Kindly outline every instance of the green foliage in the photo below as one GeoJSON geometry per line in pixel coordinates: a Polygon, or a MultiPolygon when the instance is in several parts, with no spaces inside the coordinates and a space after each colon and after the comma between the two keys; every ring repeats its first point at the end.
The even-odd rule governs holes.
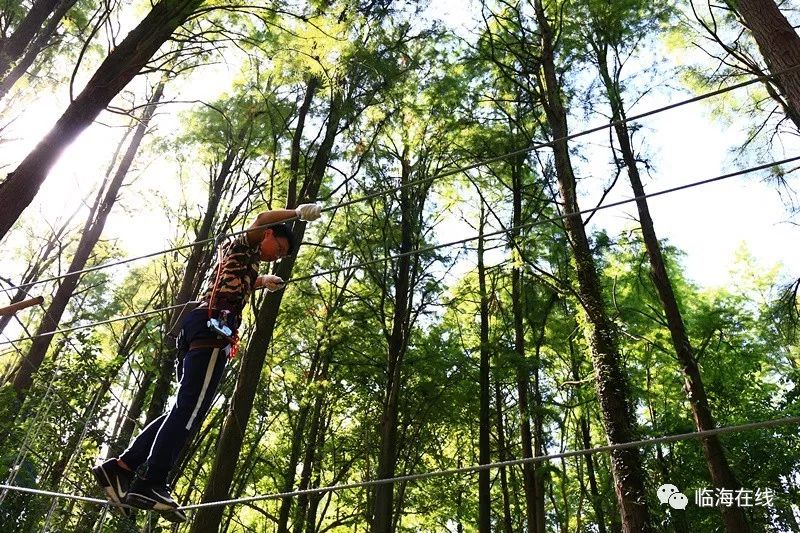
{"type": "MultiPolygon", "coordinates": [[[[519,196],[522,223],[558,218],[551,164],[547,153],[521,151],[551,134],[541,104],[541,52],[530,3],[485,3],[483,23],[469,42],[420,17],[421,3],[338,1],[283,4],[213,3],[182,29],[160,64],[179,79],[208,62],[226,60],[239,70],[221,95],[179,113],[179,131],[156,132],[147,149],[152,159],[178,170],[161,178],[176,190],[147,207],[174,220],[173,238],[179,245],[195,237],[210,192],[227,168],[211,233],[250,223],[255,211],[286,204],[290,183],[311,173],[336,104],[342,101],[337,136],[318,197],[328,205],[359,199],[308,225],[268,350],[252,415],[246,425],[230,497],[364,481],[377,477],[391,357],[401,366],[394,471],[399,475],[463,467],[478,463],[479,407],[480,299],[473,240],[458,248],[414,251],[486,231],[486,282],[489,304],[491,461],[522,457],[522,422],[531,421],[543,455],[606,444],[586,332],[589,325],[578,298],[570,245],[558,220],[511,232],[514,195],[519,196]],[[302,132],[294,139],[309,82],[318,83],[302,132]],[[400,283],[402,260],[393,256],[411,251],[409,287],[400,283]],[[492,158],[492,163],[442,177],[458,166],[492,158]],[[529,409],[520,413],[520,387],[529,387],[529,409]],[[408,313],[395,317],[403,290],[410,300],[408,313]],[[521,275],[519,302],[512,301],[512,276],[521,275]],[[298,142],[297,173],[290,172],[293,142],[298,142]],[[390,342],[399,326],[402,353],[390,342]]],[[[119,440],[135,398],[143,398],[134,420],[141,427],[158,380],[169,368],[165,318],[159,315],[79,331],[57,339],[22,405],[8,384],[0,388],[0,413],[17,413],[0,420],[0,477],[20,485],[99,496],[87,468],[119,440]]],[[[718,425],[732,425],[800,413],[800,349],[793,331],[797,302],[780,298],[784,282],[777,269],[763,269],[742,250],[724,287],[699,287],[686,277],[682,251],[663,243],[662,251],[718,425]]],[[[637,229],[619,235],[598,231],[590,237],[630,385],[638,430],[646,438],[695,430],[678,362],[637,229]]],[[[622,74],[623,63],[660,39],[687,40],[673,2],[579,0],[545,3],[560,40],[556,60],[570,114],[606,112],[608,99],[646,93],[645,73],[622,74]],[[612,81],[594,79],[604,57],[612,81]]],[[[748,514],[754,531],[795,530],[800,447],[795,427],[724,436],[726,454],[743,487],[776,491],[772,509],[754,508],[748,514]]],[[[183,276],[186,250],[125,270],[95,272],[84,276],[63,325],[81,325],[171,304],[183,276]]],[[[592,455],[596,494],[590,486],[587,457],[540,463],[535,470],[545,484],[547,531],[595,531],[601,510],[609,529],[619,522],[609,456],[592,455]]],[[[475,474],[435,477],[395,486],[396,531],[473,531],[479,513],[475,474]]],[[[703,453],[695,439],[642,448],[650,505],[660,529],[671,530],[674,518],[654,498],[660,483],[674,482],[691,498],[685,516],[695,531],[719,531],[719,512],[693,506],[693,490],[711,487],[703,453]]],[[[200,501],[242,365],[233,359],[208,418],[190,445],[174,489],[182,502],[200,501]]],[[[312,528],[295,498],[287,523],[291,531],[366,531],[372,516],[375,494],[372,488],[338,491],[311,498],[312,528]]],[[[492,470],[492,519],[498,531],[507,505],[513,531],[525,531],[525,489],[520,466],[492,470]]],[[[9,493],[0,508],[2,531],[38,531],[43,527],[53,500],[9,493]]],[[[100,509],[57,501],[50,516],[67,530],[135,531],[145,525],[112,517],[101,526],[100,509]]],[[[226,531],[275,530],[281,499],[227,508],[222,525],[226,531]]],[[[245,315],[241,347],[263,332],[256,316],[265,295],[257,293],[245,315]]],[[[65,34],[75,40],[86,30],[89,3],[64,21],[65,34]]],[[[95,251],[94,265],[123,256],[117,247],[105,241],[95,251]]],[[[700,64],[692,90],[718,81],[700,64]]],[[[45,66],[66,75],[51,56],[41,56],[45,66]]],[[[23,316],[26,327],[37,324],[41,310],[23,316]]],[[[3,368],[15,364],[17,352],[3,354],[3,368]]],[[[73,245],[66,238],[60,253],[66,259],[73,245]]],[[[586,149],[572,145],[577,162],[586,149]]],[[[105,47],[93,38],[92,55],[105,47]]]]}

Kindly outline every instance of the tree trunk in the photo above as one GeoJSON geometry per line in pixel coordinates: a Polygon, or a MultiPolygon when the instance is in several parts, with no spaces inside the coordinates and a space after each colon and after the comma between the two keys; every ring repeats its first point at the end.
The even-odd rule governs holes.
{"type": "MultiPolygon", "coordinates": [[[[315,468],[319,470],[318,461],[319,451],[324,441],[323,412],[325,404],[325,392],[319,390],[315,399],[303,463],[298,490],[307,490],[311,482],[311,477],[315,468]]],[[[294,533],[301,533],[306,520],[309,501],[309,495],[298,495],[294,533]]],[[[320,376],[326,377],[331,354],[329,353],[325,361],[320,376]]]]}
{"type": "MultiPolygon", "coordinates": [[[[585,456],[593,509],[595,514],[595,522],[598,528],[598,533],[607,533],[601,495],[600,494],[596,478],[594,460],[592,453],[585,456]]],[[[589,449],[592,447],[589,424],[587,416],[583,415],[580,419],[581,438],[584,449],[589,449]]]]}
{"type": "Polygon", "coordinates": [[[59,0],[35,0],[31,8],[11,35],[6,39],[0,41],[0,78],[2,78],[9,69],[14,61],[20,57],[38,32],[47,18],[53,11],[59,0]]]}
{"type": "Polygon", "coordinates": [[[161,0],[146,16],[105,59],[83,90],[70,105],[51,130],[6,179],[0,185],[0,240],[4,237],[24,210],[32,201],[50,170],[64,149],[85,129],[122,89],[126,86],[177,28],[202,4],[204,0],[161,0]]]}
{"type": "MultiPolygon", "coordinates": [[[[141,119],[135,129],[133,137],[115,174],[109,183],[105,192],[100,191],[95,207],[89,215],[68,272],[76,272],[84,268],[102,233],[108,215],[118,197],[120,189],[147,130],[149,122],[163,94],[164,82],[162,81],[157,87],[143,112],[141,119]]],[[[53,334],[47,334],[57,328],[80,279],[80,275],[68,275],[61,282],[37,330],[29,352],[25,357],[13,381],[13,386],[20,399],[32,384],[32,377],[43,361],[53,338],[53,334]]]]}
{"type": "MultiPolygon", "coordinates": [[[[557,293],[551,293],[547,304],[541,311],[541,320],[540,324],[532,323],[531,328],[535,331],[539,330],[535,340],[534,363],[532,371],[533,397],[534,404],[533,409],[533,451],[536,456],[543,456],[545,452],[544,425],[544,416],[545,408],[540,384],[541,356],[541,350],[545,340],[546,328],[550,314],[557,301],[557,293]]],[[[534,490],[536,505],[535,514],[538,533],[546,533],[545,510],[545,479],[542,464],[534,463],[534,490]]]]}
{"type": "MultiPolygon", "coordinates": [[[[505,461],[509,459],[506,449],[505,434],[505,430],[503,418],[503,404],[499,381],[495,380],[494,392],[496,409],[496,419],[499,461],[505,461]]],[[[503,504],[503,529],[504,533],[513,533],[513,524],[511,512],[511,504],[506,471],[506,467],[500,467],[499,472],[503,504]]]]}
{"type": "MultiPolygon", "coordinates": [[[[485,211],[483,203],[481,203],[477,260],[480,302],[480,357],[479,394],[480,402],[479,425],[479,465],[491,463],[490,448],[490,378],[489,309],[486,285],[486,275],[484,263],[484,237],[485,211]]],[[[479,474],[478,494],[479,498],[478,528],[481,533],[491,533],[491,482],[489,470],[481,470],[479,474]]]]}
{"type": "MultiPolygon", "coordinates": [[[[397,437],[399,414],[399,402],[402,383],[402,367],[407,346],[410,326],[408,313],[411,303],[411,255],[406,255],[398,258],[394,278],[394,306],[391,332],[387,340],[387,354],[386,385],[384,392],[383,410],[380,426],[380,442],[377,479],[394,478],[397,459],[397,437]]],[[[376,486],[373,519],[371,533],[390,533],[392,529],[392,518],[394,487],[393,482],[376,486]]],[[[404,254],[412,250],[415,232],[413,222],[416,212],[410,197],[411,191],[406,187],[400,193],[401,225],[401,240],[399,253],[404,254]]],[[[411,178],[410,165],[404,153],[401,162],[401,184],[407,184],[411,178]]]]}
{"type": "MultiPolygon", "coordinates": [[[[525,349],[524,319],[522,304],[522,274],[519,266],[514,266],[511,271],[512,291],[511,299],[514,324],[514,344],[518,407],[520,419],[520,433],[523,458],[533,458],[533,454],[529,399],[529,371],[526,360],[525,349]]],[[[526,517],[527,531],[534,533],[544,533],[543,524],[536,510],[543,507],[544,494],[536,494],[536,473],[533,463],[527,462],[522,465],[524,494],[526,502],[526,517]]],[[[518,157],[511,163],[512,183],[512,227],[519,227],[522,222],[522,160],[518,157]]],[[[514,230],[509,236],[515,243],[519,237],[519,230],[514,230]]],[[[511,245],[512,250],[517,254],[516,245],[511,245]]]]}
{"type": "MultiPolygon", "coordinates": [[[[227,499],[240,452],[248,420],[253,406],[267,352],[279,311],[280,304],[285,291],[278,291],[267,295],[256,316],[256,329],[242,359],[231,406],[225,420],[216,453],[203,496],[203,502],[227,499]]],[[[339,125],[343,103],[342,96],[338,91],[334,94],[324,137],[303,187],[302,199],[314,199],[318,194],[330,156],[339,125]]],[[[223,507],[207,507],[198,510],[190,531],[194,533],[204,533],[218,529],[222,515],[223,507]]],[[[297,252],[293,256],[281,259],[275,273],[284,279],[290,279],[297,252]]],[[[297,243],[301,243],[305,228],[305,223],[296,223],[292,226],[297,243]]]]}
{"type": "MultiPolygon", "coordinates": [[[[589,324],[589,344],[591,348],[598,396],[609,443],[614,444],[635,440],[634,414],[628,398],[628,384],[622,368],[612,324],[607,315],[602,297],[600,281],[579,211],[575,189],[576,183],[566,140],[561,140],[553,145],[554,159],[565,216],[564,222],[575,260],[578,280],[578,294],[589,324]]],[[[615,482],[615,492],[619,503],[624,533],[648,533],[653,531],[644,484],[644,477],[639,450],[625,449],[612,452],[612,470],[615,482]]],[[[541,35],[542,73],[542,102],[554,139],[565,138],[568,134],[566,115],[561,99],[554,61],[553,32],[540,0],[535,0],[534,5],[541,35]]]]}
{"type": "Polygon", "coordinates": [[[75,4],[77,0],[63,0],[58,3],[52,16],[48,19],[46,24],[36,35],[32,42],[27,47],[23,56],[10,68],[2,69],[2,65],[0,65],[0,100],[2,100],[5,96],[33,63],[38,55],[45,47],[56,32],[59,24],[66,14],[75,4]]]}
{"type": "MultiPolygon", "coordinates": [[[[290,492],[294,487],[298,462],[300,458],[302,445],[304,441],[303,437],[305,432],[307,420],[312,408],[309,404],[304,404],[299,409],[296,423],[293,432],[288,463],[282,492],[290,492]]],[[[286,497],[281,500],[278,516],[277,533],[288,533],[289,529],[288,525],[293,497],[286,497]]],[[[314,381],[322,353],[317,349],[312,360],[305,388],[307,389],[314,381]]],[[[313,448],[314,442],[309,438],[306,449],[313,448]]]]}
{"type": "MultiPolygon", "coordinates": [[[[490,404],[491,400],[490,389],[489,314],[488,299],[486,285],[486,273],[484,263],[484,240],[483,236],[485,220],[483,203],[481,205],[480,226],[477,256],[478,260],[478,271],[480,302],[480,405],[479,428],[479,465],[491,463],[490,446],[490,404]]],[[[491,532],[491,479],[489,470],[481,470],[479,474],[479,518],[478,527],[481,532],[491,532]]]]}
{"type": "Polygon", "coordinates": [[[791,72],[778,75],[781,88],[785,91],[788,104],[792,107],[795,114],[800,114],[800,55],[800,37],[773,0],[728,0],[728,3],[736,9],[750,30],[769,69],[774,73],[793,68],[791,72]]]}
{"type": "MultiPolygon", "coordinates": [[[[645,194],[626,123],[621,122],[625,117],[624,106],[619,89],[619,84],[613,81],[608,69],[605,50],[598,48],[598,66],[609,97],[616,136],[620,145],[620,150],[634,194],[638,198],[636,202],[644,241],[651,268],[651,277],[664,310],[673,345],[684,372],[684,384],[697,430],[702,432],[716,427],[699,369],[669,277],[646,199],[642,198],[645,194]]],[[[711,477],[715,487],[737,490],[741,487],[728,463],[719,436],[709,436],[700,440],[711,477]]],[[[727,533],[749,533],[750,529],[743,509],[737,506],[720,506],[727,533]]]]}

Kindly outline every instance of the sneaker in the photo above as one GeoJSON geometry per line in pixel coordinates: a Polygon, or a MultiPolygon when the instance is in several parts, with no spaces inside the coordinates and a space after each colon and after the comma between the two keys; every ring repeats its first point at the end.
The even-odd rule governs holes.
{"type": "Polygon", "coordinates": [[[168,521],[175,523],[182,523],[187,521],[187,517],[185,513],[180,508],[176,508],[171,510],[165,511],[159,511],[160,516],[168,521]]]}
{"type": "Polygon", "coordinates": [[[137,477],[130,487],[124,501],[127,504],[140,509],[157,511],[166,519],[172,522],[185,522],[187,518],[184,512],[179,509],[177,504],[172,497],[167,486],[163,484],[156,483],[137,477]]]}
{"type": "Polygon", "coordinates": [[[104,491],[108,500],[126,517],[132,516],[133,510],[128,507],[123,507],[125,498],[134,475],[133,473],[119,466],[116,458],[111,458],[91,469],[94,476],[99,485],[104,491]]]}

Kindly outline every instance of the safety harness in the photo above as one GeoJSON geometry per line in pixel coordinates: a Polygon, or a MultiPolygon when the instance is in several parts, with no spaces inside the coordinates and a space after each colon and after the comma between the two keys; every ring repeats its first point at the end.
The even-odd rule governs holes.
{"type": "Polygon", "coordinates": [[[238,331],[233,331],[228,324],[229,310],[219,310],[219,316],[214,318],[213,314],[215,297],[222,270],[223,258],[219,245],[218,248],[219,257],[218,261],[217,270],[208,305],[208,317],[207,326],[223,338],[215,339],[202,339],[190,343],[190,349],[201,348],[222,348],[229,344],[231,345],[229,359],[232,359],[237,354],[239,341],[238,331]]]}

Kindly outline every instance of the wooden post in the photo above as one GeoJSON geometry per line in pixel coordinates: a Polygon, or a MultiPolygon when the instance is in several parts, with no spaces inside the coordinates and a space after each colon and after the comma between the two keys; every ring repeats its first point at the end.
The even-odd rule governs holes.
{"type": "Polygon", "coordinates": [[[38,296],[38,297],[21,301],[5,307],[0,307],[0,316],[7,316],[12,315],[21,310],[37,305],[42,304],[44,300],[43,296],[38,296]]]}

